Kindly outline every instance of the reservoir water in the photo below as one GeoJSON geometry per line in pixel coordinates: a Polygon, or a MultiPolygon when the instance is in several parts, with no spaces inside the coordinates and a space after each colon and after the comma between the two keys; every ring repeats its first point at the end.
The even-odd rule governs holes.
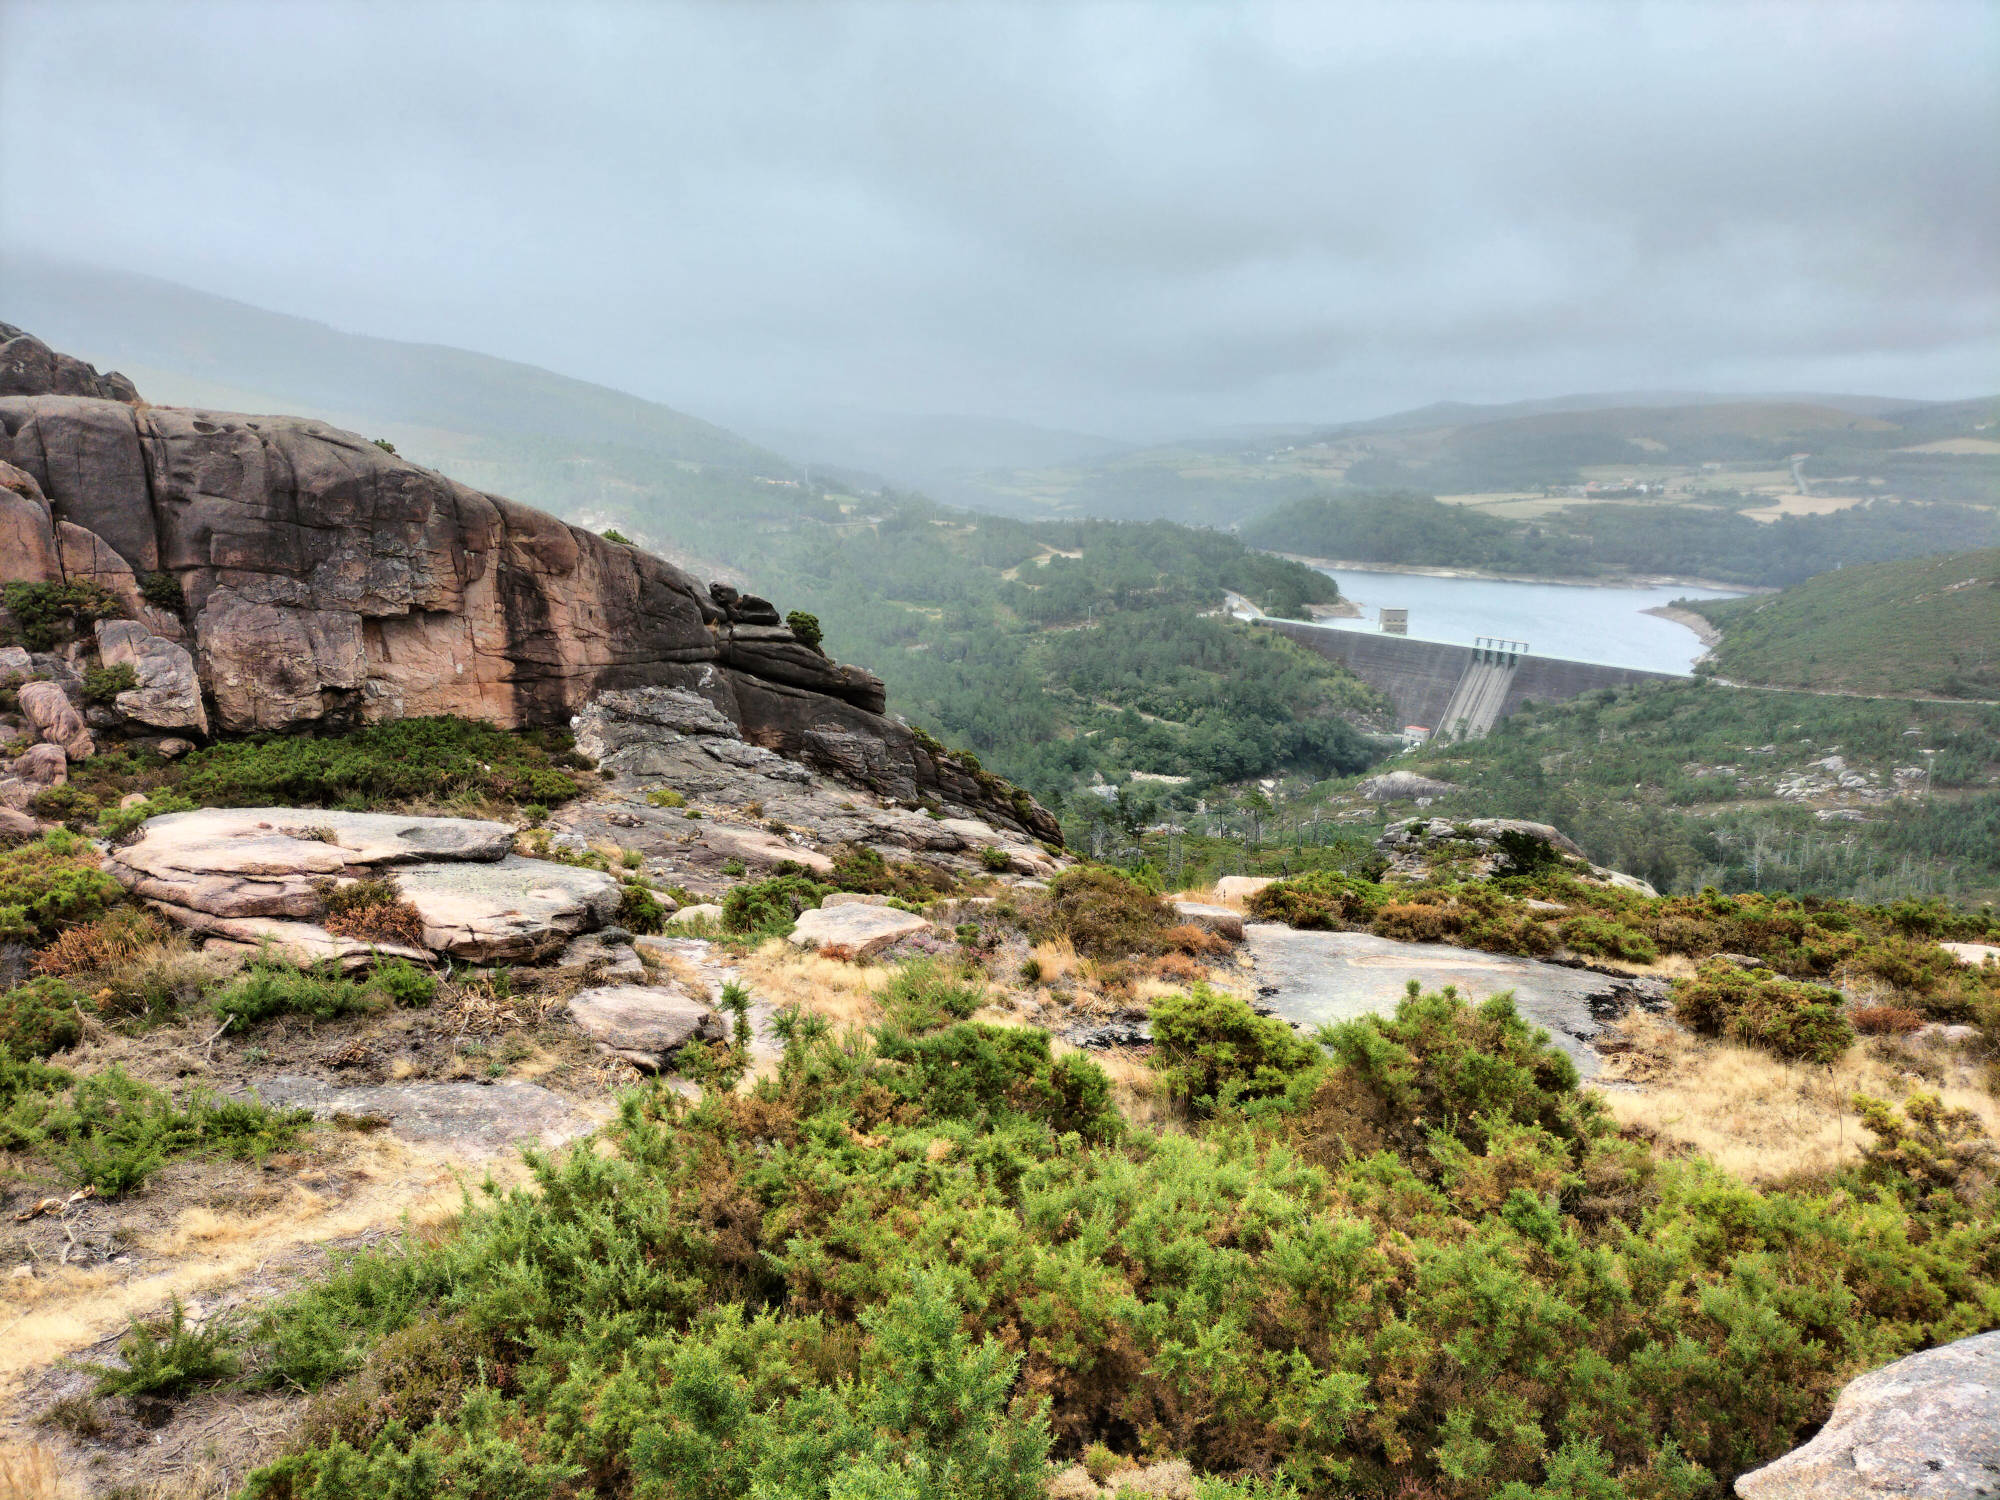
{"type": "Polygon", "coordinates": [[[1537,655],[1665,672],[1686,673],[1705,649],[1693,631],[1679,623],[1643,612],[1679,598],[1737,598],[1732,591],[1677,585],[1643,587],[1508,581],[1330,568],[1321,570],[1338,583],[1343,597],[1362,609],[1362,618],[1323,620],[1328,625],[1372,632],[1379,630],[1378,613],[1382,607],[1407,609],[1410,638],[1467,645],[1482,635],[1522,641],[1537,655]]]}

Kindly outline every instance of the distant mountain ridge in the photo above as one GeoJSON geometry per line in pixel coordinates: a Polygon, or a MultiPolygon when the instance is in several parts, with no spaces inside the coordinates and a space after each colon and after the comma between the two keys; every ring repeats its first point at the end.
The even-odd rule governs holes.
{"type": "Polygon", "coordinates": [[[411,343],[352,333],[143,275],[0,255],[0,315],[99,365],[144,369],[154,377],[141,385],[154,400],[174,402],[177,392],[162,387],[162,375],[268,398],[313,415],[507,438],[529,433],[555,440],[636,450],[670,460],[789,477],[795,465],[721,427],[625,392],[513,361],[446,346],[411,343]]]}

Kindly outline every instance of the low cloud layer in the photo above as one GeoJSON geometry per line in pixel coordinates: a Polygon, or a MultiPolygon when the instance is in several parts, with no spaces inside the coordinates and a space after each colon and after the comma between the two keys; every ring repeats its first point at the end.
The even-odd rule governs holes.
{"type": "Polygon", "coordinates": [[[1626,388],[1819,389],[1946,397],[2000,388],[2000,8],[1991,4],[1276,7],[640,6],[0,3],[0,244],[167,277],[360,332],[472,346],[722,416],[839,405],[991,414],[1128,436],[1254,421],[1354,418],[1435,399],[1489,400],[1626,388]]]}

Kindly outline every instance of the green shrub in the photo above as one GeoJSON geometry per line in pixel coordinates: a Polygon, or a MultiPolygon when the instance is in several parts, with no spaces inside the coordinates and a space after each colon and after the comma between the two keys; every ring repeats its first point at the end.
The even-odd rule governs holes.
{"type": "Polygon", "coordinates": [[[1138,954],[1157,954],[1165,949],[1165,932],[1176,923],[1171,911],[1154,893],[1124,873],[1106,866],[1076,866],[1063,871],[1051,882],[1046,901],[1046,914],[1037,923],[1042,935],[1067,937],[1079,954],[1103,960],[1115,960],[1138,954]]]}
{"type": "Polygon", "coordinates": [[[254,963],[245,973],[216,993],[209,1001],[214,1014],[240,1031],[279,1016],[297,1015],[323,1023],[343,1015],[383,1011],[391,1002],[387,993],[369,980],[346,978],[331,968],[300,969],[278,961],[254,963]]]}
{"type": "Polygon", "coordinates": [[[985,870],[995,873],[1003,873],[1011,868],[1011,857],[1006,850],[994,845],[981,846],[978,852],[979,862],[985,870]]]}
{"type": "Polygon", "coordinates": [[[232,1378],[240,1370],[240,1361],[231,1348],[232,1328],[217,1318],[198,1328],[188,1323],[183,1302],[175,1295],[168,1317],[155,1323],[134,1322],[118,1347],[125,1366],[85,1366],[86,1372],[96,1375],[95,1396],[182,1396],[196,1386],[232,1378]]]}
{"type": "Polygon", "coordinates": [[[922,861],[889,861],[877,850],[865,845],[847,844],[836,851],[828,880],[836,890],[886,895],[914,902],[922,902],[953,891],[959,882],[947,871],[922,861]]]}
{"type": "Polygon", "coordinates": [[[122,603],[104,587],[85,579],[68,582],[19,582],[6,584],[0,595],[18,627],[23,642],[31,651],[46,652],[73,636],[80,627],[103,618],[122,618],[126,612],[122,603]]]}
{"type": "Polygon", "coordinates": [[[600,534],[604,540],[617,544],[629,546],[635,545],[628,537],[616,529],[609,528],[600,534]]]}
{"type": "Polygon", "coordinates": [[[967,981],[957,969],[933,959],[912,959],[898,966],[880,996],[880,1003],[890,1023],[908,1032],[924,1032],[969,1019],[984,1002],[983,986],[967,981]]]}
{"type": "Polygon", "coordinates": [[[129,664],[121,663],[110,666],[96,665],[85,668],[83,683],[83,694],[88,703],[109,704],[121,693],[138,687],[137,670],[129,664]]]}
{"type": "Polygon", "coordinates": [[[115,842],[133,831],[150,818],[170,813],[196,810],[197,806],[192,800],[169,791],[154,791],[145,800],[130,807],[112,807],[100,813],[97,820],[98,837],[115,842]]]}
{"type": "Polygon", "coordinates": [[[1703,965],[1695,977],[1676,980],[1672,988],[1675,1017],[1700,1035],[1724,1037],[1763,1050],[1783,1059],[1827,1064],[1837,1060],[1854,1040],[1854,1031],[1843,1013],[1840,992],[1826,987],[1779,978],[1768,970],[1745,971],[1726,961],[1703,965]]]}
{"type": "Polygon", "coordinates": [[[434,1002],[438,989],[438,980],[434,975],[405,959],[398,958],[377,963],[369,981],[371,986],[385,995],[397,1008],[423,1008],[434,1002]]]}
{"type": "Polygon", "coordinates": [[[177,577],[171,572],[147,572],[140,576],[139,586],[142,597],[156,607],[176,615],[182,614],[186,607],[184,591],[177,577]]]}
{"type": "Polygon", "coordinates": [[[636,934],[656,934],[664,930],[668,913],[651,889],[633,882],[622,887],[619,917],[619,924],[636,934]]]}
{"type": "Polygon", "coordinates": [[[788,613],[785,618],[785,624],[799,641],[808,648],[823,655],[823,631],[818,617],[812,613],[796,610],[788,613]]]}
{"type": "Polygon", "coordinates": [[[82,992],[61,978],[38,978],[0,996],[0,1054],[19,1060],[39,1060],[75,1045],[82,1037],[81,1011],[86,998],[82,992]]]}
{"type": "Polygon", "coordinates": [[[655,788],[647,792],[646,799],[649,805],[665,808],[683,808],[686,804],[686,799],[680,792],[667,788],[655,788]]]}
{"type": "Polygon", "coordinates": [[[803,874],[779,874],[763,880],[733,887],[724,897],[722,923],[724,931],[741,934],[754,933],[771,936],[781,936],[789,932],[800,913],[816,906],[833,889],[803,874]]]}
{"type": "Polygon", "coordinates": [[[366,807],[403,802],[432,803],[462,795],[481,796],[516,805],[534,802],[550,807],[573,799],[582,790],[576,778],[556,763],[567,751],[551,749],[547,738],[511,733],[485,723],[450,717],[400,719],[335,735],[288,735],[227,742],[191,753],[177,771],[177,790],[204,806],[291,806],[366,807]]]}
{"type": "Polygon", "coordinates": [[[1246,1002],[1197,983],[1188,994],[1163,997],[1154,1003],[1149,1021],[1156,1048],[1155,1064],[1167,1093],[1199,1116],[1242,1103],[1284,1094],[1296,1077],[1323,1062],[1323,1054],[1282,1020],[1257,1015],[1246,1002]]]}
{"type": "Polygon", "coordinates": [[[1330,870],[1318,870],[1281,880],[1253,894],[1248,903],[1253,915],[1304,929],[1347,929],[1369,924],[1388,898],[1384,888],[1372,881],[1330,870]]]}
{"type": "Polygon", "coordinates": [[[170,1158],[194,1155],[256,1157],[291,1144],[312,1119],[306,1110],[273,1111],[254,1100],[229,1099],[201,1089],[191,1090],[182,1102],[115,1067],[83,1078],[35,1064],[0,1062],[0,1149],[52,1156],[70,1179],[110,1197],[137,1188],[170,1158]]]}
{"type": "Polygon", "coordinates": [[[97,867],[97,856],[88,841],[59,828],[38,839],[0,852],[0,941],[23,942],[38,946],[52,939],[63,926],[99,919],[123,893],[117,881],[97,867]]]}
{"type": "Polygon", "coordinates": [[[1585,955],[1612,958],[1635,963],[1651,963],[1657,960],[1658,952],[1650,938],[1623,923],[1589,915],[1580,915],[1565,919],[1558,928],[1562,942],[1574,952],[1585,955]]]}

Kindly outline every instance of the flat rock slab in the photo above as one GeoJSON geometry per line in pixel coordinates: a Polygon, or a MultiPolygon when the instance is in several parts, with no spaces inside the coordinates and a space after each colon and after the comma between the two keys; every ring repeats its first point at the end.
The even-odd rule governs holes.
{"type": "Polygon", "coordinates": [[[1176,916],[1184,923],[1193,925],[1232,942],[1241,942],[1245,936],[1245,924],[1241,914],[1228,907],[1188,901],[1177,901],[1172,904],[1176,916]]]}
{"type": "Polygon", "coordinates": [[[675,985],[612,985],[583,990],[569,1000],[569,1013],[586,1034],[603,1047],[646,1069],[666,1068],[673,1054],[693,1041],[716,1042],[727,1040],[728,1027],[716,1012],[675,985]]]}
{"type": "Polygon", "coordinates": [[[1664,999],[1664,982],[1600,974],[1518,957],[1481,952],[1442,944],[1400,942],[1362,933],[1300,931],[1281,924],[1246,923],[1246,951],[1254,958],[1261,1000],[1282,1018],[1309,1027],[1371,1015],[1392,1016],[1412,979],[1428,991],[1454,984],[1461,996],[1473,1002],[1510,990],[1523,1017],[1548,1032],[1588,1079],[1599,1071],[1599,1058],[1589,1041],[1635,1001],[1647,1005],[1664,999]]]}
{"type": "Polygon", "coordinates": [[[487,1084],[459,1082],[340,1087],[312,1077],[283,1075],[260,1081],[255,1089],[268,1105],[307,1108],[322,1119],[338,1114],[387,1120],[389,1129],[406,1141],[450,1146],[469,1156],[494,1156],[524,1144],[554,1147],[589,1132],[595,1122],[552,1091],[524,1081],[502,1080],[487,1084]]]}
{"type": "Polygon", "coordinates": [[[204,809],[149,818],[137,839],[113,851],[104,868],[141,896],[222,917],[280,916],[308,918],[320,914],[314,881],[423,861],[499,861],[510,852],[514,833],[505,825],[488,821],[286,808],[204,809]]]}
{"type": "Polygon", "coordinates": [[[1855,1379],[1843,1390],[1826,1425],[1810,1442],[1768,1465],[1737,1478],[1736,1492],[1746,1500],[1959,1500],[2000,1494],[2000,1332],[1988,1332],[1907,1357],[1855,1379]]]}
{"type": "Polygon", "coordinates": [[[395,871],[404,898],[424,916],[426,945],[433,949],[475,961],[538,957],[577,934],[613,919],[621,905],[622,891],[614,877],[597,870],[508,854],[497,862],[416,864],[395,871]]]}
{"type": "Polygon", "coordinates": [[[2000,964],[2000,945],[1984,944],[1965,942],[1944,942],[1939,945],[1967,965],[1979,967],[1989,961],[2000,964]]]}
{"type": "Polygon", "coordinates": [[[838,946],[848,949],[858,958],[870,956],[902,939],[930,929],[931,923],[923,916],[888,907],[855,904],[802,912],[788,941],[802,948],[838,946]]]}
{"type": "Polygon", "coordinates": [[[309,964],[332,960],[345,971],[366,967],[381,958],[402,958],[428,964],[433,958],[428,951],[390,943],[336,936],[315,924],[303,921],[268,917],[224,918],[154,900],[151,906],[185,929],[206,935],[211,941],[257,951],[268,949],[296,963],[309,964]]]}

